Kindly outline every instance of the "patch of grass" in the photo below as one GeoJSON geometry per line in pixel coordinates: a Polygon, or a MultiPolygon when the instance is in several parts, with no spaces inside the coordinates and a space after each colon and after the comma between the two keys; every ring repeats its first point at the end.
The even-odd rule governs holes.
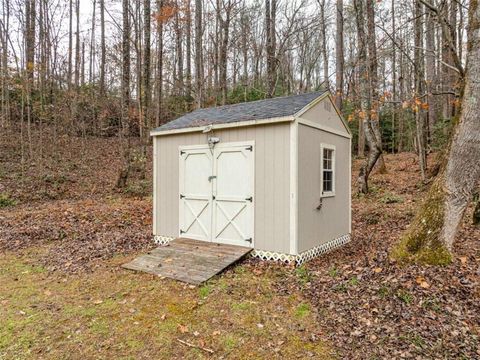
{"type": "Polygon", "coordinates": [[[380,202],[386,204],[403,203],[404,199],[402,197],[395,194],[393,193],[387,192],[380,198],[380,202]]]}
{"type": "Polygon", "coordinates": [[[355,276],[353,276],[353,277],[349,279],[348,284],[350,286],[355,286],[359,284],[359,281],[357,277],[355,276]]]}
{"type": "Polygon", "coordinates": [[[295,268],[295,274],[302,284],[304,284],[311,281],[311,275],[308,270],[304,265],[298,266],[300,267],[295,268]]]}
{"type": "Polygon", "coordinates": [[[391,291],[389,287],[385,286],[381,286],[378,291],[378,293],[381,298],[385,298],[389,295],[391,291]]]}
{"type": "Polygon", "coordinates": [[[435,312],[440,312],[442,309],[441,305],[438,299],[434,298],[429,298],[423,302],[422,305],[425,309],[432,310],[435,312]]]}
{"type": "Polygon", "coordinates": [[[129,183],[125,189],[124,188],[124,193],[129,196],[136,197],[143,197],[149,195],[151,191],[151,184],[149,181],[145,180],[136,180],[132,183],[129,183]]]}
{"type": "Polygon", "coordinates": [[[209,294],[210,294],[212,289],[211,288],[207,283],[199,288],[199,296],[202,300],[203,299],[207,298],[209,294]]]}
{"type": "Polygon", "coordinates": [[[396,293],[396,297],[404,303],[408,305],[412,303],[413,299],[413,297],[410,293],[403,289],[399,289],[396,293]]]}
{"type": "Polygon", "coordinates": [[[100,267],[88,274],[66,275],[60,272],[46,273],[43,268],[30,265],[39,249],[32,249],[28,255],[10,254],[0,257],[0,282],[2,289],[0,296],[0,357],[20,359],[33,358],[32,354],[44,354],[49,358],[68,358],[73,353],[77,353],[80,345],[83,358],[170,358],[193,359],[205,357],[205,353],[197,349],[192,349],[179,343],[178,338],[216,350],[215,357],[227,357],[231,351],[235,351],[235,358],[267,358],[271,356],[271,339],[285,339],[277,348],[286,358],[300,357],[330,358],[328,346],[320,341],[312,342],[303,334],[320,332],[309,304],[301,302],[301,294],[293,288],[288,296],[278,295],[275,283],[288,269],[269,269],[260,276],[251,276],[251,267],[242,264],[240,273],[232,269],[202,287],[192,289],[181,283],[144,274],[121,270],[117,267],[126,260],[119,256],[105,262],[105,267],[100,267]],[[278,327],[278,319],[284,319],[294,326],[278,327]],[[222,296],[210,296],[213,292],[222,296]]]}
{"type": "Polygon", "coordinates": [[[298,306],[295,313],[296,316],[302,318],[309,314],[311,310],[311,308],[309,304],[303,303],[299,305],[298,306]]]}
{"type": "Polygon", "coordinates": [[[9,194],[4,193],[0,193],[0,208],[4,208],[9,207],[16,205],[17,202],[8,195],[9,194]]]}
{"type": "Polygon", "coordinates": [[[339,271],[335,266],[331,268],[330,268],[328,272],[329,276],[331,276],[333,278],[337,277],[339,275],[339,271]]]}
{"type": "Polygon", "coordinates": [[[228,335],[224,337],[223,341],[223,345],[224,349],[228,352],[232,351],[237,345],[238,342],[237,341],[235,337],[231,335],[228,335]]]}

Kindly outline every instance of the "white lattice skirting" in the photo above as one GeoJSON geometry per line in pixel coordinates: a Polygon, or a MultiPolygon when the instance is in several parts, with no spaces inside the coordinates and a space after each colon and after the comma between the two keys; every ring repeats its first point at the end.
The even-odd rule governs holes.
{"type": "Polygon", "coordinates": [[[350,241],[350,234],[346,234],[328,242],[315,247],[308,250],[297,255],[291,255],[282,253],[260,250],[254,250],[251,252],[251,256],[265,260],[269,260],[280,261],[286,263],[290,263],[295,262],[296,266],[299,266],[308,261],[314,258],[326,253],[343,245],[350,241]]]}
{"type": "MultiPolygon", "coordinates": [[[[312,259],[335,249],[349,242],[351,238],[349,233],[308,250],[297,255],[293,255],[263,250],[254,249],[250,254],[253,257],[259,258],[263,260],[269,260],[280,261],[288,264],[293,262],[298,266],[312,259]]],[[[165,245],[176,238],[173,237],[160,235],[154,235],[154,242],[159,245],[165,245]]]]}
{"type": "Polygon", "coordinates": [[[154,243],[158,244],[159,245],[165,245],[167,244],[171,241],[175,239],[174,237],[165,236],[161,235],[154,235],[153,237],[154,243]]]}

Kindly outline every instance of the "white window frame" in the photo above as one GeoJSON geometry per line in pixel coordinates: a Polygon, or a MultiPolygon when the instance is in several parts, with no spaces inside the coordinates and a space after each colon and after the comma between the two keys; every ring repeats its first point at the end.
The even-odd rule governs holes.
{"type": "Polygon", "coordinates": [[[331,197],[335,196],[335,190],[336,168],[336,146],[329,144],[321,143],[320,146],[320,197],[331,197]],[[323,155],[324,157],[324,149],[332,150],[333,153],[332,158],[332,191],[324,192],[323,187],[323,175],[324,167],[323,169],[324,160],[323,155]]]}

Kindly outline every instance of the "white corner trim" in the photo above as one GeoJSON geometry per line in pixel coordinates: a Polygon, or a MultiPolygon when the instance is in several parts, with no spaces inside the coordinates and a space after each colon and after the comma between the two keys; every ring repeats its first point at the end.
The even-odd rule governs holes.
{"type": "Polygon", "coordinates": [[[290,124],[290,209],[289,213],[290,217],[290,248],[290,254],[297,254],[298,244],[298,124],[296,120],[290,124]]]}
{"type": "Polygon", "coordinates": [[[229,128],[249,126],[262,125],[273,123],[294,121],[295,117],[293,116],[287,116],[285,117],[278,117],[263,119],[254,120],[242,121],[227,123],[215,124],[200,126],[184,128],[167,130],[154,130],[150,131],[150,136],[160,136],[192,132],[199,132],[204,130],[207,126],[211,126],[212,130],[229,128]]]}
{"type": "Polygon", "coordinates": [[[352,135],[347,132],[343,132],[336,129],[331,128],[327,126],[318,124],[312,121],[298,117],[298,123],[306,126],[321,130],[330,133],[346,138],[351,139],[352,135]]]}
{"type": "Polygon", "coordinates": [[[153,192],[152,197],[153,197],[152,201],[153,211],[153,220],[152,218],[153,223],[152,226],[153,234],[157,234],[157,210],[158,212],[157,203],[157,186],[156,186],[158,178],[158,153],[157,155],[158,148],[157,141],[154,137],[153,142],[153,192]]]}
{"type": "Polygon", "coordinates": [[[348,165],[349,169],[348,174],[348,187],[349,193],[348,191],[349,197],[349,210],[348,208],[349,214],[349,233],[352,233],[352,190],[351,186],[352,186],[351,182],[352,176],[352,140],[350,137],[349,148],[348,156],[349,158],[348,165]]]}

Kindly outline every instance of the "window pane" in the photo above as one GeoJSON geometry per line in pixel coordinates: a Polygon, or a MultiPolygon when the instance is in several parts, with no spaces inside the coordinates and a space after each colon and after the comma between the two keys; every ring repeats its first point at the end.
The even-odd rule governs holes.
{"type": "Polygon", "coordinates": [[[333,154],[333,150],[329,149],[323,149],[323,168],[329,170],[333,169],[332,168],[332,162],[333,154]]]}
{"type": "Polygon", "coordinates": [[[324,171],[323,174],[323,191],[325,192],[329,192],[333,191],[333,183],[332,181],[333,177],[333,173],[330,171],[324,171]]]}

